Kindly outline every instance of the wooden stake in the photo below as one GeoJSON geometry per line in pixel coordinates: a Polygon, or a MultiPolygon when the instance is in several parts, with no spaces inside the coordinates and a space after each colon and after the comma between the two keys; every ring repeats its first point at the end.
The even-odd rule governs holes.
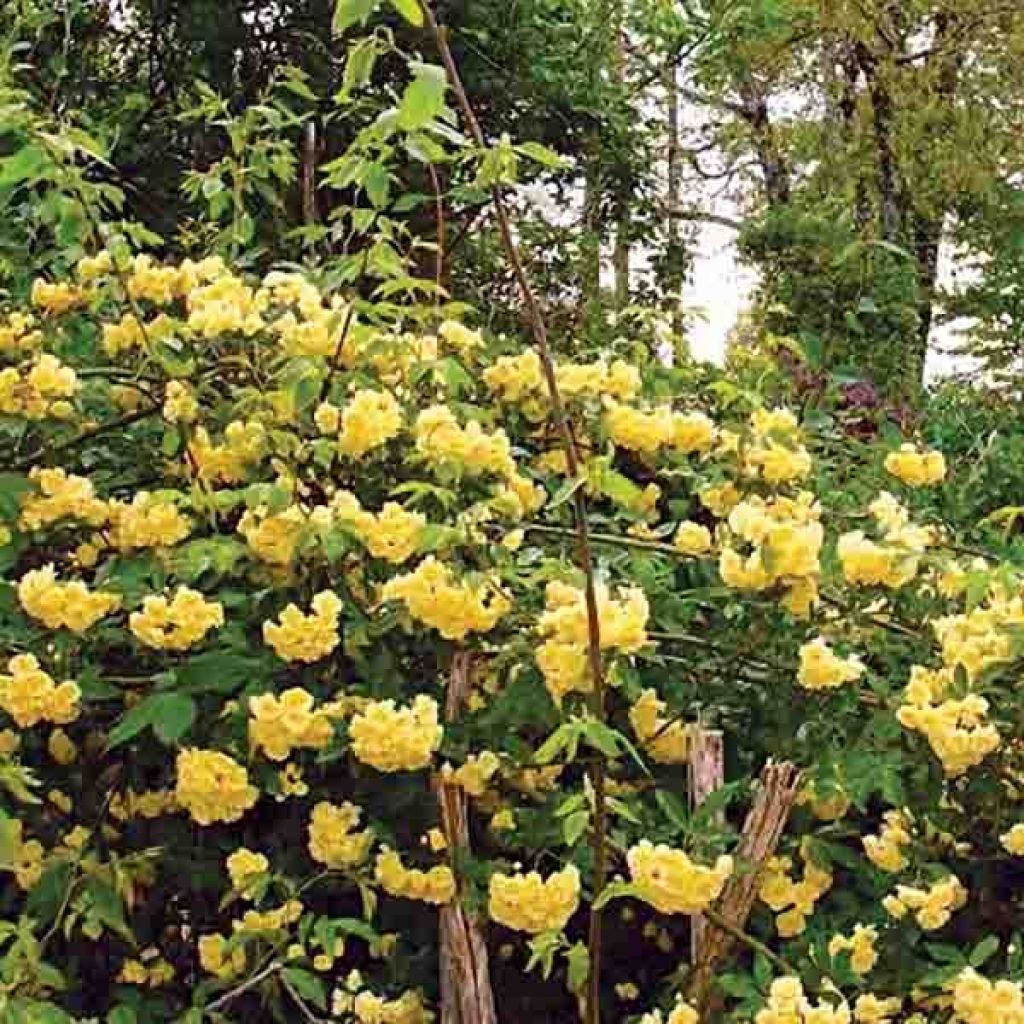
{"type": "MultiPolygon", "coordinates": [[[[696,808],[710,795],[724,784],[724,745],[723,734],[717,730],[708,730],[697,724],[690,729],[690,757],[688,775],[691,807],[696,808]]],[[[691,962],[696,964],[703,946],[706,922],[702,915],[696,914],[691,916],[691,962]]]]}
{"type": "Polygon", "coordinates": [[[760,774],[754,799],[744,824],[736,851],[736,859],[740,869],[729,878],[715,908],[716,916],[728,924],[730,932],[706,921],[699,956],[692,969],[687,988],[687,997],[703,1019],[709,1019],[716,997],[714,982],[718,967],[733,951],[738,940],[733,932],[742,932],[755,900],[765,863],[775,853],[801,784],[800,773],[792,764],[768,762],[760,774]],[[751,865],[751,870],[743,870],[743,865],[751,865]]]}
{"type": "MultiPolygon", "coordinates": [[[[457,898],[441,908],[439,924],[440,956],[441,1024],[497,1024],[496,1009],[489,974],[488,952],[480,924],[469,914],[457,898]]],[[[469,850],[468,801],[462,787],[438,777],[435,784],[442,827],[447,842],[451,866],[457,877],[461,856],[469,850]]],[[[445,721],[452,722],[456,720],[471,688],[472,655],[459,650],[454,654],[445,708],[445,721]]]]}

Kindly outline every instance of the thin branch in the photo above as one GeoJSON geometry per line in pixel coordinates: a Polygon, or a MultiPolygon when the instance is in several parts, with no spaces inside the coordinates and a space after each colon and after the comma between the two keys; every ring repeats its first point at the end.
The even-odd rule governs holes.
{"type": "MultiPolygon", "coordinates": [[[[543,313],[528,276],[516,242],[502,190],[496,184],[491,191],[502,244],[514,274],[544,373],[553,417],[560,433],[570,475],[574,480],[581,477],[580,458],[557,381],[543,313]]],[[[587,500],[583,488],[578,486],[573,497],[574,518],[577,535],[577,561],[584,575],[588,633],[588,659],[593,685],[591,711],[600,722],[604,720],[605,685],[593,558],[589,540],[587,500]]],[[[421,7],[472,139],[481,150],[486,147],[486,141],[462,82],[448,43],[446,30],[441,27],[428,0],[420,0],[421,7]]],[[[605,886],[606,865],[605,763],[598,757],[589,771],[595,795],[594,836],[594,891],[600,892],[605,886]]],[[[602,934],[602,913],[592,905],[588,933],[590,964],[585,1024],[600,1024],[600,969],[602,934]]]]}
{"type": "Polygon", "coordinates": [[[762,942],[752,935],[733,924],[715,910],[708,908],[701,912],[713,925],[756,952],[762,955],[781,971],[787,975],[796,976],[800,973],[797,968],[762,942]]]}
{"type": "Polygon", "coordinates": [[[283,964],[275,960],[262,970],[258,972],[204,1007],[204,1013],[208,1014],[217,1011],[282,969],[283,964]]]}
{"type": "Polygon", "coordinates": [[[159,406],[154,406],[134,411],[104,423],[92,430],[81,433],[58,444],[42,447],[27,457],[5,467],[6,470],[18,472],[35,466],[42,457],[68,451],[99,436],[143,420],[159,412],[159,406]]]}

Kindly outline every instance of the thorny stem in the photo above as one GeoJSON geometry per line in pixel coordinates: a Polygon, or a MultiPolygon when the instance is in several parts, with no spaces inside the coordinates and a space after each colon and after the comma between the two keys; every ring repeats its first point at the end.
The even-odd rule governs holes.
{"type": "MultiPolygon", "coordinates": [[[[542,366],[554,420],[559,432],[570,476],[580,480],[580,461],[576,444],[558,385],[544,317],[514,237],[509,213],[500,187],[496,185],[490,190],[502,245],[514,275],[542,366]]],[[[591,711],[599,721],[604,719],[605,687],[593,559],[589,536],[586,498],[582,487],[578,487],[573,497],[574,521],[577,539],[576,560],[584,576],[588,632],[588,658],[593,684],[591,711]]],[[[448,43],[446,30],[440,26],[428,0],[420,0],[420,5],[467,126],[475,144],[482,150],[486,142],[462,82],[448,43]]],[[[606,847],[605,762],[598,758],[591,767],[590,776],[595,796],[595,808],[593,834],[594,870],[593,886],[595,894],[604,889],[606,878],[606,847]]],[[[589,970],[585,1017],[586,1024],[600,1024],[600,970],[602,935],[602,914],[592,904],[588,930],[589,970]]]]}

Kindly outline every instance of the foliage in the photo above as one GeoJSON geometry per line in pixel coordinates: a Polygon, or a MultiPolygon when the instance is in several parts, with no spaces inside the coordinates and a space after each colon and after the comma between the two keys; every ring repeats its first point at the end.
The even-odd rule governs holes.
{"type": "MultiPolygon", "coordinates": [[[[291,32],[268,44],[246,3],[224,5],[239,33],[213,45],[210,4],[184,3],[172,26],[193,45],[162,50],[188,99],[154,96],[175,202],[160,218],[143,217],[113,158],[122,145],[145,147],[143,130],[83,132],[136,102],[139,68],[114,92],[87,103],[64,41],[105,22],[88,4],[63,13],[18,3],[4,79],[4,310],[0,317],[0,897],[0,1010],[10,1021],[279,1019],[425,1022],[438,1002],[438,909],[457,901],[482,922],[501,1020],[695,1021],[686,996],[690,914],[712,909],[728,879],[755,868],[734,855],[753,780],[768,759],[791,760],[803,771],[801,796],[735,951],[718,972],[710,1019],[802,1024],[977,1023],[1020,1018],[1022,797],[1020,454],[1012,397],[947,387],[915,410],[862,380],[859,342],[878,344],[876,367],[893,378],[922,299],[904,247],[812,197],[841,191],[822,169],[743,232],[748,253],[766,268],[766,299],[724,372],[677,357],[675,217],[663,217],[650,155],[661,130],[637,114],[668,63],[693,46],[702,88],[739,89],[761,62],[789,83],[799,63],[792,32],[868,36],[891,15],[836,25],[819,5],[500,4],[518,32],[497,38],[456,17],[462,61],[552,55],[513,80],[477,77],[490,143],[470,142],[441,68],[430,61],[416,4],[347,0],[267,16],[333,21],[335,34],[299,68],[291,32]],[[514,280],[493,237],[493,187],[523,213],[522,184],[589,193],[583,221],[565,225],[526,214],[515,224],[553,332],[554,377],[584,462],[571,476],[540,354],[524,344],[514,280]],[[667,257],[648,282],[627,271],[626,290],[593,288],[593,242],[610,244],[616,267],[648,226],[667,257]],[[687,803],[687,765],[698,726],[723,731],[729,783],[697,809],[687,803]],[[581,495],[596,572],[597,645],[608,691],[594,700],[593,635],[578,558],[581,495]],[[313,123],[327,139],[311,218],[298,148],[313,123]],[[445,830],[436,794],[443,783],[469,800],[469,847],[445,830]],[[224,46],[269,57],[248,75],[219,62],[224,46]],[[472,689],[461,707],[448,693],[467,664],[472,689]],[[601,1006],[580,1006],[595,976],[601,1006]],[[514,141],[508,123],[544,141],[514,141]],[[32,60],[16,67],[34,26],[32,60]]],[[[131,5],[138,38],[122,25],[125,54],[158,37],[159,5],[131,5]]],[[[115,77],[102,41],[81,49],[87,73],[115,77]]],[[[784,141],[789,155],[818,134],[808,123],[784,141]]],[[[938,185],[915,201],[939,208],[949,196],[938,185]]]]}

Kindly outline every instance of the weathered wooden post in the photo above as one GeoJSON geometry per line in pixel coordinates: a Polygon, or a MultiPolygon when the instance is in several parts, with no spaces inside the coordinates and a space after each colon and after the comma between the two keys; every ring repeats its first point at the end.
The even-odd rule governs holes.
{"type": "MultiPolygon", "coordinates": [[[[490,978],[487,948],[479,922],[470,916],[457,895],[455,900],[441,908],[439,925],[441,986],[441,1024],[496,1024],[497,1018],[490,978]]],[[[438,774],[435,784],[442,827],[448,846],[450,863],[457,880],[462,856],[469,851],[468,799],[461,787],[438,774]]],[[[445,722],[452,722],[457,719],[471,688],[472,655],[459,650],[454,654],[445,707],[445,722]]]]}
{"type": "Polygon", "coordinates": [[[746,818],[735,853],[738,870],[729,878],[714,909],[716,915],[729,929],[719,927],[711,921],[704,921],[700,948],[689,977],[686,996],[703,1017],[712,1006],[715,974],[719,966],[732,952],[738,940],[734,932],[742,931],[756,899],[764,864],[775,852],[801,785],[800,772],[790,763],[774,763],[769,761],[759,775],[752,804],[746,818]]]}
{"type": "MultiPolygon", "coordinates": [[[[722,731],[705,729],[699,722],[690,730],[688,777],[690,804],[691,808],[696,808],[710,795],[724,784],[724,741],[722,731]]],[[[703,944],[706,922],[702,914],[691,915],[691,962],[696,964],[703,944]]]]}

